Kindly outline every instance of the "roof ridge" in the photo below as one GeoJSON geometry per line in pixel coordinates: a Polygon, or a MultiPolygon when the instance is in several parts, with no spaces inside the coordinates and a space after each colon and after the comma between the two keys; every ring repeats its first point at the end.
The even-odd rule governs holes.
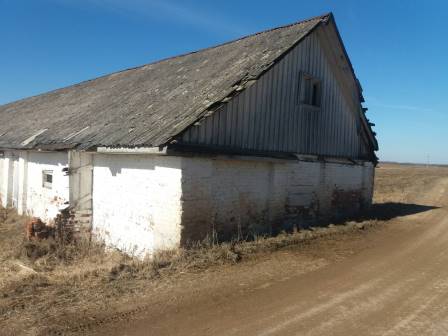
{"type": "Polygon", "coordinates": [[[125,72],[142,68],[148,66],[158,64],[170,60],[191,55],[208,50],[209,50],[240,41],[249,38],[266,33],[295,26],[301,24],[311,21],[320,19],[321,20],[325,20],[332,16],[332,11],[324,14],[316,16],[303,20],[298,21],[288,24],[245,35],[241,37],[225,42],[215,45],[192,51],[177,55],[164,58],[148,63],[116,71],[102,75],[76,83],[41,93],[31,96],[26,97],[4,104],[0,105],[0,107],[3,107],[26,100],[43,95],[54,93],[62,90],[74,87],[93,81],[115,75],[125,72]]]}

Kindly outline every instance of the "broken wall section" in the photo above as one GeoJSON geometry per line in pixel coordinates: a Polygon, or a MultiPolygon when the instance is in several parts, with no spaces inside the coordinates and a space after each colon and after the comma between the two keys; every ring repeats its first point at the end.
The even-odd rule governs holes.
{"type": "Polygon", "coordinates": [[[89,239],[91,238],[93,211],[92,199],[93,185],[93,154],[88,152],[69,151],[68,155],[69,159],[69,167],[66,174],[69,175],[69,199],[70,209],[61,213],[58,219],[60,229],[63,234],[68,235],[69,239],[71,234],[76,238],[82,238],[89,239]]]}

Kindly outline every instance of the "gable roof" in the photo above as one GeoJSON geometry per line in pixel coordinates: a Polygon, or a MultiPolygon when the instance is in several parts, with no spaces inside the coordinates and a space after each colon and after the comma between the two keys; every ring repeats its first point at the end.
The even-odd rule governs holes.
{"type": "Polygon", "coordinates": [[[100,147],[153,147],[165,145],[174,137],[203,116],[210,107],[217,105],[229,96],[244,87],[244,83],[257,78],[322,22],[327,22],[332,14],[327,14],[290,25],[265,31],[214,47],[115,73],[40,95],[0,106],[0,147],[16,149],[67,149],[71,148],[84,149],[100,147]]]}
{"type": "Polygon", "coordinates": [[[162,145],[200,118],[208,107],[222,100],[232,92],[237,84],[252,77],[256,78],[287,50],[310,32],[317,25],[329,16],[325,15],[294,24],[245,37],[229,43],[112,74],[37,96],[0,106],[0,148],[89,148],[99,146],[113,146],[124,147],[145,146],[149,147],[162,145]]]}

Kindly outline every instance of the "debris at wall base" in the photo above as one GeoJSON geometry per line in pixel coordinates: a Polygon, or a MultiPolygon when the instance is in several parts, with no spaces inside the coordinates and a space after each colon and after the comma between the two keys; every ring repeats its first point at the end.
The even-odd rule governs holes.
{"type": "Polygon", "coordinates": [[[54,236],[55,231],[53,226],[48,225],[41,220],[40,218],[34,217],[33,216],[26,224],[26,237],[28,241],[34,240],[38,240],[47,239],[54,236]]]}

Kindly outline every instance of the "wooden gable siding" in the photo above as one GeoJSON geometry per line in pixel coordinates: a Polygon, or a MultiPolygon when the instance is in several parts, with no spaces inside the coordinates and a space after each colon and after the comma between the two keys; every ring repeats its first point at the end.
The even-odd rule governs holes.
{"type": "Polygon", "coordinates": [[[336,55],[342,55],[342,50],[335,50],[339,43],[331,43],[334,26],[325,26],[309,35],[280,61],[253,84],[198,124],[187,129],[178,140],[182,144],[231,148],[246,150],[324,155],[357,159],[368,159],[371,151],[368,145],[367,136],[361,125],[359,96],[348,63],[333,59],[336,55]],[[320,111],[299,103],[298,93],[301,73],[307,73],[322,81],[322,96],[320,111]]]}

